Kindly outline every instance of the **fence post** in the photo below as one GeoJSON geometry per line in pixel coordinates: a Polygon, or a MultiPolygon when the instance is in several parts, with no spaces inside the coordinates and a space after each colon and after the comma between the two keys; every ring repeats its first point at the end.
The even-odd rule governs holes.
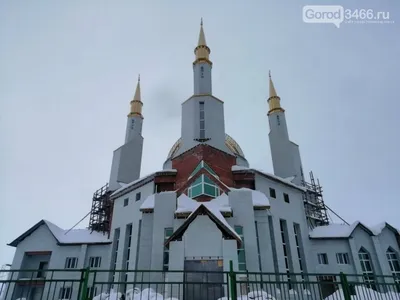
{"type": "Polygon", "coordinates": [[[80,296],[79,294],[81,300],[86,300],[87,298],[87,291],[89,276],[89,268],[85,268],[87,269],[82,269],[80,285],[80,296]]]}
{"type": "Polygon", "coordinates": [[[233,262],[231,259],[229,263],[230,269],[229,271],[230,285],[231,299],[233,300],[237,300],[237,290],[236,275],[233,269],[233,262]]]}
{"type": "Polygon", "coordinates": [[[342,272],[340,272],[340,280],[342,287],[344,298],[346,300],[351,300],[351,297],[349,285],[347,280],[347,276],[342,272]]]}

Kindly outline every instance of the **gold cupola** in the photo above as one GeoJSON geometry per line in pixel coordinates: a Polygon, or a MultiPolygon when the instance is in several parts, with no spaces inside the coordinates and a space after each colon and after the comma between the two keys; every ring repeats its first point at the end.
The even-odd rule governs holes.
{"type": "Polygon", "coordinates": [[[277,94],[271,77],[271,72],[269,72],[269,96],[268,100],[269,108],[268,115],[269,115],[274,112],[284,112],[284,109],[281,107],[280,102],[280,98],[277,94]]]}
{"type": "Polygon", "coordinates": [[[201,24],[198,42],[198,44],[194,51],[195,55],[195,61],[192,63],[195,64],[199,62],[206,62],[212,65],[212,63],[209,59],[210,52],[211,52],[209,47],[207,45],[204,32],[203,25],[203,21],[201,18],[201,24]]]}
{"type": "Polygon", "coordinates": [[[142,112],[142,108],[143,104],[141,100],[140,81],[140,76],[139,74],[136,90],[133,99],[130,103],[131,107],[130,113],[129,113],[128,117],[132,117],[137,116],[141,117],[143,120],[142,112]]]}

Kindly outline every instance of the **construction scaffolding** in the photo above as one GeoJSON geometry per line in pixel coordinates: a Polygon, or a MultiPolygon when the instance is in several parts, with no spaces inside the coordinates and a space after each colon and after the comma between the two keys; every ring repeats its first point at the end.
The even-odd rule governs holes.
{"type": "Polygon", "coordinates": [[[329,220],[327,212],[327,208],[324,203],[322,192],[322,188],[320,184],[318,179],[315,181],[312,170],[309,174],[310,174],[310,183],[303,181],[303,184],[307,191],[303,195],[305,210],[308,223],[311,229],[317,226],[329,225],[329,220]]]}
{"type": "Polygon", "coordinates": [[[113,204],[110,198],[111,192],[108,188],[108,183],[95,192],[93,195],[92,206],[90,214],[89,228],[90,230],[110,234],[111,219],[112,215],[113,204]]]}

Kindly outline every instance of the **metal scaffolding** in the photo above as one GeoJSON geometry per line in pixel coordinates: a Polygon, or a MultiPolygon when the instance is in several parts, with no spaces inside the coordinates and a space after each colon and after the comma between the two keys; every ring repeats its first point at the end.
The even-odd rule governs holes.
{"type": "Polygon", "coordinates": [[[327,225],[329,224],[329,220],[327,212],[327,208],[324,202],[322,192],[323,194],[322,188],[320,184],[318,178],[316,182],[315,180],[312,171],[308,174],[310,174],[310,183],[303,181],[303,184],[307,191],[303,194],[303,198],[305,207],[306,216],[310,227],[313,228],[317,226],[327,225]]]}
{"type": "Polygon", "coordinates": [[[90,230],[110,234],[111,219],[112,215],[113,204],[110,198],[111,192],[108,188],[108,183],[95,192],[93,195],[92,206],[90,214],[89,228],[90,230]]]}

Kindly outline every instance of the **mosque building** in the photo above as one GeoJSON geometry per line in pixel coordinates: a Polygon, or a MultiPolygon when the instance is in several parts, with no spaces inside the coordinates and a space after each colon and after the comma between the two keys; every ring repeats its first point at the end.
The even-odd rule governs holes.
{"type": "MultiPolygon", "coordinates": [[[[164,272],[143,274],[141,280],[156,281],[167,275],[168,282],[183,281],[183,273],[168,273],[169,270],[191,270],[228,271],[232,260],[234,270],[241,271],[285,274],[287,282],[294,280],[291,274],[337,274],[341,272],[352,274],[362,274],[365,281],[373,285],[376,275],[400,276],[400,246],[399,231],[386,222],[371,227],[360,222],[336,224],[329,219],[321,188],[311,175],[310,181],[305,178],[298,145],[290,140],[284,107],[269,74],[269,139],[274,173],[266,173],[250,166],[240,146],[225,129],[224,102],[212,94],[212,70],[211,51],[206,41],[202,23],[198,43],[194,50],[193,73],[193,94],[182,103],[180,138],[173,144],[161,169],[147,176],[140,177],[143,143],[142,129],[144,121],[142,108],[146,101],[142,98],[139,78],[127,119],[125,142],[113,154],[109,183],[94,193],[88,229],[65,230],[43,219],[8,245],[16,248],[12,269],[69,269],[95,268],[113,270],[159,270],[164,272]]],[[[111,273],[103,280],[116,281],[137,281],[135,272],[111,273]]],[[[60,299],[75,299],[78,292],[72,287],[60,287],[60,299]]],[[[12,300],[20,297],[26,287],[15,285],[12,300]]],[[[331,276],[321,276],[321,280],[339,280],[331,276]]],[[[220,297],[225,296],[222,288],[220,297]]],[[[37,288],[36,293],[44,292],[37,288]]]]}

